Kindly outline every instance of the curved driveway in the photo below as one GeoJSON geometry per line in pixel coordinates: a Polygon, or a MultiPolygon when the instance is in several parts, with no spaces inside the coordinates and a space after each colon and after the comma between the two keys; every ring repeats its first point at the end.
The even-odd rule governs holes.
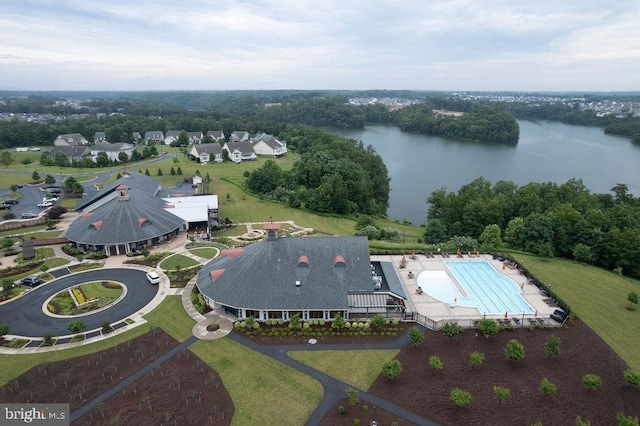
{"type": "Polygon", "coordinates": [[[127,294],[120,302],[105,310],[80,317],[89,330],[100,328],[105,320],[112,323],[125,319],[140,310],[152,300],[159,290],[159,285],[152,285],[147,281],[145,272],[140,270],[120,268],[95,270],[65,276],[37,287],[22,297],[9,303],[0,306],[0,324],[8,324],[11,335],[39,338],[49,333],[55,336],[63,336],[73,334],[67,329],[68,323],[77,318],[57,318],[51,317],[44,313],[42,308],[45,301],[53,295],[71,286],[92,281],[112,280],[124,283],[127,287],[127,294]]]}

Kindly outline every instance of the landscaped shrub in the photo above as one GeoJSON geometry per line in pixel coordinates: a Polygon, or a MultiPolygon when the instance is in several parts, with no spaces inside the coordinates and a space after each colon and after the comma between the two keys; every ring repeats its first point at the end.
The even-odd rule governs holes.
{"type": "Polygon", "coordinates": [[[345,414],[346,412],[346,408],[344,406],[340,405],[338,408],[338,413],[341,414],[345,414]]]}
{"type": "Polygon", "coordinates": [[[450,399],[459,407],[465,406],[469,404],[472,400],[472,394],[459,388],[454,388],[450,393],[450,399]]]}

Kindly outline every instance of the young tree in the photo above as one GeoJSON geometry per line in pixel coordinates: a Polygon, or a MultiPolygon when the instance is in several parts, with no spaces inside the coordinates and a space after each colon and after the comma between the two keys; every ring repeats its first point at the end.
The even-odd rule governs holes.
{"type": "Polygon", "coordinates": [[[147,169],[145,169],[145,173],[143,173],[147,176],[150,176],[149,170],[147,169]]]}
{"type": "Polygon", "coordinates": [[[450,393],[450,398],[458,407],[462,407],[468,405],[472,401],[472,397],[471,393],[463,390],[459,388],[454,388],[450,393]]]}
{"type": "Polygon", "coordinates": [[[548,355],[549,360],[552,356],[558,356],[560,352],[560,339],[556,336],[552,334],[547,337],[545,344],[545,349],[548,354],[548,355]]]}
{"type": "Polygon", "coordinates": [[[298,329],[302,328],[302,324],[300,320],[300,316],[299,314],[295,314],[290,317],[289,327],[293,329],[298,329]]]}
{"type": "Polygon", "coordinates": [[[622,412],[619,412],[616,417],[617,423],[618,421],[618,426],[637,426],[639,425],[639,421],[638,417],[634,417],[630,415],[626,415],[622,412]]]}
{"type": "Polygon", "coordinates": [[[601,386],[602,382],[600,377],[596,375],[592,374],[587,374],[582,377],[582,380],[585,385],[588,389],[588,394],[592,390],[594,390],[601,386]]]}
{"type": "Polygon", "coordinates": [[[470,354],[470,358],[469,358],[471,366],[478,366],[482,365],[485,359],[485,355],[483,353],[476,351],[475,351],[470,354]]]}
{"type": "Polygon", "coordinates": [[[496,224],[492,224],[486,226],[482,233],[479,237],[478,240],[481,246],[485,248],[496,249],[500,248],[502,245],[501,232],[500,227],[496,224]]]}
{"type": "Polygon", "coordinates": [[[443,369],[443,363],[440,358],[436,355],[431,355],[429,358],[429,364],[432,369],[437,371],[443,369]]]}
{"type": "Polygon", "coordinates": [[[382,373],[390,380],[394,379],[400,374],[402,370],[402,366],[399,360],[393,360],[383,363],[382,369],[382,373]]]}
{"type": "Polygon", "coordinates": [[[443,334],[451,339],[464,332],[464,328],[458,324],[454,322],[445,322],[443,326],[443,334]]]}
{"type": "Polygon", "coordinates": [[[591,425],[590,421],[583,421],[580,416],[577,416],[575,419],[575,425],[578,426],[591,426],[591,425]]]}
{"type": "Polygon", "coordinates": [[[415,346],[418,346],[422,344],[424,340],[424,335],[422,331],[416,326],[413,326],[408,329],[408,333],[410,338],[412,342],[415,346]]]}
{"type": "Polygon", "coordinates": [[[348,403],[350,406],[354,406],[358,404],[360,400],[359,401],[358,394],[358,390],[355,389],[351,387],[347,387],[346,390],[347,395],[349,400],[348,403]]]}
{"type": "Polygon", "coordinates": [[[630,303],[629,310],[635,310],[634,305],[637,305],[639,302],[639,297],[637,293],[635,292],[630,292],[627,299],[630,303]]]}
{"type": "Polygon", "coordinates": [[[9,166],[13,161],[11,154],[9,151],[3,151],[0,155],[0,162],[2,165],[9,166]]]}
{"type": "Polygon", "coordinates": [[[337,314],[333,320],[332,324],[332,328],[338,329],[339,330],[344,328],[345,326],[345,321],[343,317],[339,314],[337,314]]]}
{"type": "Polygon", "coordinates": [[[484,338],[489,338],[490,335],[498,333],[500,328],[499,325],[495,319],[484,318],[479,321],[477,326],[479,331],[486,337],[484,338]]]}
{"type": "Polygon", "coordinates": [[[623,376],[625,380],[629,383],[629,389],[633,386],[640,386],[640,374],[630,369],[628,369],[623,372],[623,376]]]}
{"type": "Polygon", "coordinates": [[[73,333],[79,333],[86,329],[86,326],[82,320],[75,320],[70,322],[67,328],[73,333]]]}
{"type": "Polygon", "coordinates": [[[0,324],[0,340],[1,342],[8,333],[9,335],[9,329],[8,325],[4,324],[0,324]]]}
{"type": "Polygon", "coordinates": [[[55,177],[52,177],[54,176],[47,174],[49,175],[46,175],[44,183],[49,185],[54,184],[56,181],[55,177]]]}
{"type": "Polygon", "coordinates": [[[40,178],[40,176],[37,171],[34,171],[32,174],[32,181],[38,181],[40,178]]]}
{"type": "Polygon", "coordinates": [[[176,171],[177,175],[182,175],[183,173],[181,167],[178,166],[176,171]]]}
{"type": "Polygon", "coordinates": [[[557,391],[557,386],[549,381],[548,380],[547,378],[543,378],[540,383],[539,388],[544,394],[548,396],[551,395],[555,394],[557,391]]]}
{"type": "Polygon", "coordinates": [[[499,404],[501,404],[511,396],[510,391],[510,389],[504,387],[496,386],[494,384],[494,393],[497,398],[499,402],[499,404]]]}
{"type": "Polygon", "coordinates": [[[379,314],[377,314],[372,320],[372,325],[376,328],[380,328],[387,324],[387,319],[383,316],[379,314]]]}
{"type": "Polygon", "coordinates": [[[162,176],[163,174],[162,170],[160,167],[157,172],[158,177],[159,176],[162,176]]]}
{"type": "Polygon", "coordinates": [[[525,357],[525,353],[523,345],[516,340],[512,338],[507,344],[505,348],[505,353],[508,359],[512,361],[520,361],[525,357]]]}
{"type": "Polygon", "coordinates": [[[170,170],[170,175],[176,175],[176,171],[174,167],[172,166],[170,170]]]}

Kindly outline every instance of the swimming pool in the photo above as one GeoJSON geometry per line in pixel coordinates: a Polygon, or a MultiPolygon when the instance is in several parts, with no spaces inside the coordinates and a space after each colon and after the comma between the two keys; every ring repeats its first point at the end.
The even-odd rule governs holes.
{"type": "Polygon", "coordinates": [[[483,314],[503,314],[507,311],[510,315],[521,314],[534,314],[534,308],[521,296],[518,284],[514,281],[498,272],[488,261],[455,261],[453,262],[444,262],[447,270],[423,271],[418,276],[417,282],[427,294],[446,303],[467,307],[475,307],[483,314]]]}

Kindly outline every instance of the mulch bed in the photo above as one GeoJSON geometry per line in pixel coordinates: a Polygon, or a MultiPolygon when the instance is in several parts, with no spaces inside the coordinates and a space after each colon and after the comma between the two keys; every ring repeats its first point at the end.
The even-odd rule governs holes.
{"type": "MultiPolygon", "coordinates": [[[[630,389],[622,375],[627,366],[600,337],[578,319],[559,329],[545,329],[504,331],[487,339],[469,329],[452,341],[440,332],[427,332],[423,345],[404,347],[396,358],[402,363],[403,371],[395,380],[389,380],[381,375],[374,382],[369,392],[443,425],[471,424],[475,425],[532,424],[539,421],[546,425],[574,424],[576,416],[595,425],[604,424],[617,424],[615,415],[619,412],[635,416],[640,415],[640,389],[630,389]],[[504,347],[510,339],[517,339],[525,347],[525,358],[518,362],[510,362],[505,358],[504,347]],[[457,387],[471,393],[474,400],[466,407],[456,407],[449,397],[449,392],[457,387]],[[549,334],[554,334],[561,339],[560,356],[549,359],[543,344],[549,334]],[[589,394],[581,378],[586,374],[597,374],[602,380],[602,386],[589,394]],[[511,389],[511,397],[500,406],[493,392],[494,384],[511,389]],[[557,386],[556,395],[544,396],[538,387],[542,378],[546,378],[557,386]],[[474,351],[484,352],[486,359],[481,367],[470,367],[469,354],[474,351]],[[429,357],[433,354],[438,355],[444,364],[444,370],[434,372],[429,365],[429,357]]],[[[362,402],[356,407],[349,407],[346,400],[331,409],[321,424],[328,425],[351,425],[356,417],[363,421],[377,420],[379,425],[395,421],[399,424],[409,424],[385,412],[370,417],[371,407],[365,418],[361,411],[362,402]],[[344,405],[348,412],[342,416],[338,413],[338,405],[344,405]]]]}
{"type": "Polygon", "coordinates": [[[113,397],[78,420],[74,425],[102,425],[125,424],[145,425],[206,424],[230,424],[234,413],[234,405],[218,374],[212,370],[203,362],[189,351],[185,351],[177,355],[113,397]]]}
{"type": "Polygon", "coordinates": [[[283,332],[289,333],[286,325],[269,325],[261,324],[259,331],[247,332],[241,329],[234,331],[260,344],[269,345],[296,344],[308,344],[310,339],[315,339],[317,345],[328,344],[353,343],[383,343],[392,342],[399,338],[410,327],[405,324],[391,325],[374,330],[377,335],[370,334],[366,335],[352,335],[360,332],[344,329],[339,333],[342,335],[331,335],[332,330],[329,323],[324,326],[312,326],[307,332],[300,330],[296,331],[290,336],[270,336],[270,332],[278,330],[279,334],[283,332]],[[386,335],[379,335],[383,331],[386,335]]]}
{"type": "Polygon", "coordinates": [[[69,403],[71,412],[104,392],[169,350],[178,345],[177,341],[159,329],[153,330],[135,339],[97,353],[57,362],[41,364],[37,366],[0,388],[0,401],[8,403],[28,403],[32,402],[69,403]]]}

